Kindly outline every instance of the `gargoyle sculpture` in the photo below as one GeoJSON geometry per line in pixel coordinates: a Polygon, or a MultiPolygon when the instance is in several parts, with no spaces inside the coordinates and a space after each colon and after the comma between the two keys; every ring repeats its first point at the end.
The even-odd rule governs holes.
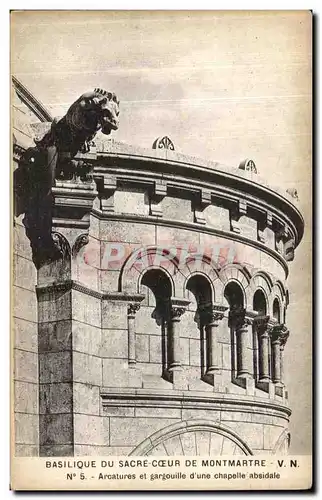
{"type": "Polygon", "coordinates": [[[35,140],[36,146],[27,150],[20,160],[18,169],[14,172],[14,186],[17,203],[16,216],[25,212],[24,223],[27,235],[30,240],[36,265],[51,258],[59,257],[60,251],[52,237],[52,210],[53,204],[52,189],[55,179],[71,180],[78,177],[82,180],[90,179],[91,166],[82,160],[74,159],[77,153],[88,153],[98,130],[107,135],[118,128],[119,102],[115,94],[101,89],[97,88],[92,91],[82,94],[70,107],[65,116],[52,122],[50,130],[39,140],[35,140]]]}

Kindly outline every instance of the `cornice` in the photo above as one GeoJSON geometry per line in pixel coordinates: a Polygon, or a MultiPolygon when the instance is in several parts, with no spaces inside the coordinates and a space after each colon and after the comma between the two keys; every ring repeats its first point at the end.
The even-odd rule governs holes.
{"type": "Polygon", "coordinates": [[[106,388],[102,387],[100,394],[103,407],[115,406],[120,407],[157,407],[190,409],[203,409],[227,411],[243,411],[251,413],[260,412],[288,419],[292,412],[290,408],[284,404],[275,401],[239,395],[218,394],[196,391],[179,391],[175,390],[167,391],[162,391],[155,389],[141,389],[121,388],[118,390],[114,388],[106,388]]]}
{"type": "Polygon", "coordinates": [[[283,269],[287,278],[289,272],[287,263],[281,254],[257,240],[254,240],[240,234],[234,233],[206,226],[198,223],[166,219],[148,215],[142,216],[134,214],[107,213],[103,214],[100,210],[95,208],[91,212],[101,220],[109,220],[127,222],[134,222],[162,226],[193,231],[225,238],[251,246],[264,252],[279,262],[283,269]]]}
{"type": "Polygon", "coordinates": [[[251,200],[258,200],[280,215],[282,219],[288,219],[290,225],[296,227],[295,236],[297,245],[303,236],[304,224],[302,214],[288,195],[278,188],[269,187],[257,174],[250,174],[240,170],[226,167],[214,162],[207,162],[212,168],[194,162],[199,160],[192,158],[191,163],[187,161],[179,161],[168,157],[164,158],[154,157],[152,153],[147,156],[108,151],[109,152],[98,152],[97,162],[94,170],[95,174],[112,173],[134,181],[157,178],[166,179],[175,186],[178,182],[185,186],[188,190],[196,186],[219,190],[220,195],[226,188],[232,194],[246,196],[251,200]]]}
{"type": "Polygon", "coordinates": [[[37,285],[36,288],[37,297],[42,298],[47,296],[53,293],[62,292],[66,292],[72,290],[78,291],[85,294],[102,300],[113,301],[121,301],[129,303],[130,302],[135,303],[133,302],[140,303],[146,296],[142,294],[131,294],[124,292],[107,292],[94,290],[86,286],[81,283],[74,280],[67,280],[63,282],[56,282],[45,285],[37,285]]]}

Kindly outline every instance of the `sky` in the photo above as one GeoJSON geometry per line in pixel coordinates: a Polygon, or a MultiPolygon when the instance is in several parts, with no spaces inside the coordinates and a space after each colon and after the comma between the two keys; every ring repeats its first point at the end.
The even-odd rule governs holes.
{"type": "Polygon", "coordinates": [[[311,106],[311,14],[307,11],[230,12],[210,11],[150,12],[146,11],[94,12],[14,12],[11,31],[11,72],[49,109],[53,116],[62,116],[71,104],[84,92],[99,87],[115,92],[120,100],[120,128],[112,135],[117,140],[150,149],[156,137],[167,135],[171,138],[177,151],[213,160],[234,167],[247,157],[253,159],[260,175],[272,185],[283,188],[296,187],[305,221],[305,233],[290,269],[288,284],[290,299],[287,322],[291,334],[285,350],[286,372],[290,405],[293,410],[290,427],[292,438],[290,452],[294,454],[310,453],[311,405],[311,240],[312,111],[311,106]]]}

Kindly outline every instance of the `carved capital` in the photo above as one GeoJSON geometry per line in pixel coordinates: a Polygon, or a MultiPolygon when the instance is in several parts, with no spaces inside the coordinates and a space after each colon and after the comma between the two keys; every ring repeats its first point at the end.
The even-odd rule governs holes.
{"type": "Polygon", "coordinates": [[[170,312],[172,321],[179,321],[181,317],[184,314],[189,304],[191,302],[185,299],[172,298],[171,301],[171,310],[170,312]]]}
{"type": "Polygon", "coordinates": [[[130,303],[128,306],[128,311],[127,309],[128,317],[131,318],[131,317],[133,318],[138,310],[140,309],[140,304],[136,303],[130,303]]]}
{"type": "Polygon", "coordinates": [[[267,335],[271,335],[271,333],[273,329],[276,325],[276,321],[272,320],[270,316],[257,316],[254,320],[254,324],[257,332],[260,336],[267,335]]]}
{"type": "Polygon", "coordinates": [[[257,313],[252,311],[247,311],[246,309],[240,308],[238,309],[232,310],[230,314],[230,320],[233,325],[236,329],[236,330],[240,330],[252,325],[254,321],[257,316],[257,313]]]}
{"type": "Polygon", "coordinates": [[[83,246],[87,245],[89,241],[89,237],[87,233],[86,233],[78,236],[75,241],[72,248],[72,257],[75,258],[83,246]]]}
{"type": "Polygon", "coordinates": [[[220,304],[205,304],[207,305],[200,306],[199,309],[200,313],[202,317],[203,324],[208,325],[218,326],[219,322],[223,319],[225,313],[228,309],[228,307],[220,304]]]}

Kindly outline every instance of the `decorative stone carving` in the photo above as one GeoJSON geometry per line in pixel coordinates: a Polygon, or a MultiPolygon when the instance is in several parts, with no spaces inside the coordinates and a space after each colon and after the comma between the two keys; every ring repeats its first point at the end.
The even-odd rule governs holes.
{"type": "Polygon", "coordinates": [[[196,198],[193,203],[194,217],[194,221],[200,224],[206,225],[206,220],[204,214],[204,212],[205,208],[212,204],[212,195],[211,190],[205,189],[201,189],[203,190],[200,190],[196,197],[196,198]]]}
{"type": "Polygon", "coordinates": [[[241,229],[240,227],[240,223],[239,221],[240,217],[247,214],[247,204],[246,200],[240,199],[239,198],[237,205],[233,206],[235,207],[230,210],[230,225],[231,231],[235,232],[235,233],[239,234],[241,229]]]}
{"type": "Polygon", "coordinates": [[[87,233],[78,236],[72,248],[72,254],[73,258],[76,258],[77,255],[83,246],[87,245],[89,241],[89,237],[87,233]]]}
{"type": "Polygon", "coordinates": [[[286,192],[292,197],[297,200],[299,200],[298,193],[297,189],[295,188],[289,188],[285,190],[287,191],[286,192]]]}
{"type": "MultiPolygon", "coordinates": [[[[79,208],[81,213],[77,218],[82,217],[88,209],[88,201],[91,209],[95,195],[95,184],[92,180],[92,162],[96,157],[96,151],[91,152],[94,137],[99,130],[104,134],[109,134],[118,128],[119,102],[115,94],[98,89],[84,94],[72,104],[63,118],[54,120],[49,131],[39,140],[35,140],[36,147],[30,148],[23,154],[19,162],[19,166],[14,175],[14,181],[18,211],[17,215],[25,213],[23,221],[26,229],[26,233],[31,243],[35,265],[39,268],[45,261],[60,259],[62,255],[52,235],[52,226],[60,227],[60,222],[53,223],[53,217],[66,219],[66,206],[71,214],[62,225],[73,225],[75,207],[79,208]],[[75,204],[75,194],[77,200],[75,204]]],[[[80,227],[89,227],[89,220],[81,222],[80,227]]]]}
{"type": "Polygon", "coordinates": [[[152,149],[166,149],[174,151],[175,149],[174,145],[170,138],[167,136],[165,136],[161,138],[160,137],[155,140],[153,144],[152,149]]]}
{"type": "Polygon", "coordinates": [[[250,159],[244,159],[239,165],[239,169],[252,172],[257,174],[257,169],[254,161],[250,159]]]}

